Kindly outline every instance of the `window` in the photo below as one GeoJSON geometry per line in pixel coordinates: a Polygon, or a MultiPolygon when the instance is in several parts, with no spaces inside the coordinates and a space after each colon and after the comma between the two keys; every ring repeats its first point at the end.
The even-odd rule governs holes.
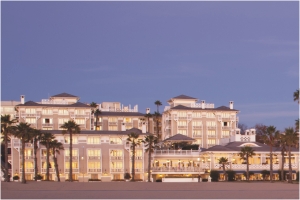
{"type": "Polygon", "coordinates": [[[59,109],[59,110],[58,114],[61,115],[69,115],[69,111],[65,109],[59,109]]]}
{"type": "Polygon", "coordinates": [[[85,119],[75,119],[76,124],[85,124],[85,119]]]}
{"type": "Polygon", "coordinates": [[[229,122],[223,122],[223,126],[225,127],[229,127],[229,125],[230,127],[229,122]]]}
{"type": "Polygon", "coordinates": [[[202,126],[202,121],[192,121],[192,125],[195,126],[202,126]]]}
{"type": "Polygon", "coordinates": [[[111,156],[123,156],[123,151],[121,150],[111,150],[110,155],[111,156]]]}
{"type": "Polygon", "coordinates": [[[123,162],[111,162],[111,168],[114,169],[119,169],[123,168],[123,162]]]}
{"type": "Polygon", "coordinates": [[[88,156],[101,156],[101,150],[99,149],[88,149],[87,154],[88,152],[88,156]]]}
{"type": "MultiPolygon", "coordinates": [[[[30,162],[26,162],[25,160],[25,169],[33,169],[34,167],[34,163],[29,161],[30,162]]],[[[22,164],[20,164],[20,168],[22,168],[22,164]]]]}
{"type": "MultiPolygon", "coordinates": [[[[73,169],[77,169],[78,167],[78,163],[73,161],[72,162],[72,167],[73,169]]],[[[70,168],[70,162],[65,162],[65,168],[68,169],[70,168]]]]}
{"type": "Polygon", "coordinates": [[[53,130],[53,127],[43,127],[42,130],[53,130]]]}
{"type": "Polygon", "coordinates": [[[216,131],[214,130],[208,130],[207,134],[208,132],[208,136],[212,136],[215,137],[216,135],[216,131]]]}
{"type": "Polygon", "coordinates": [[[53,124],[53,119],[47,118],[43,118],[43,124],[53,124]]]}
{"type": "MultiPolygon", "coordinates": [[[[15,111],[14,107],[5,107],[4,110],[5,108],[5,112],[14,112],[15,111]]],[[[2,107],[1,108],[2,110],[2,107]]]]}
{"type": "Polygon", "coordinates": [[[187,135],[187,130],[181,129],[177,131],[179,132],[178,133],[183,135],[187,135]]]}
{"type": "Polygon", "coordinates": [[[25,122],[31,124],[36,123],[36,118],[27,118],[26,117],[25,122]]]}
{"type": "Polygon", "coordinates": [[[199,136],[198,137],[202,135],[201,132],[201,130],[193,130],[193,134],[194,138],[195,136],[199,136]]]}
{"type": "MultiPolygon", "coordinates": [[[[49,168],[53,168],[54,169],[55,168],[54,163],[55,162],[50,161],[49,164],[49,168]]],[[[45,169],[47,168],[47,163],[48,162],[44,161],[42,163],[42,168],[45,169]]]]}
{"type": "Polygon", "coordinates": [[[101,167],[100,162],[90,162],[89,160],[88,164],[88,168],[91,169],[100,169],[101,167]]]}
{"type": "Polygon", "coordinates": [[[43,109],[42,112],[43,115],[52,115],[53,113],[52,109],[43,109]]]}
{"type": "Polygon", "coordinates": [[[33,156],[33,150],[31,149],[25,149],[24,154],[25,152],[25,156],[33,156]]]}
{"type": "Polygon", "coordinates": [[[185,121],[180,121],[179,119],[178,124],[178,126],[186,126],[187,124],[187,122],[185,121]]]}
{"type": "Polygon", "coordinates": [[[206,124],[207,122],[207,126],[211,127],[215,127],[216,126],[216,122],[214,121],[207,121],[206,124]]]}
{"type": "Polygon", "coordinates": [[[31,109],[27,108],[26,110],[25,108],[25,112],[28,114],[35,114],[36,112],[36,110],[35,109],[31,109]]]}
{"type": "MultiPolygon", "coordinates": [[[[136,157],[140,157],[143,156],[143,151],[141,150],[135,150],[135,155],[136,157]]],[[[130,151],[130,155],[132,158],[132,151],[130,151]]]]}
{"type": "Polygon", "coordinates": [[[60,124],[64,124],[64,123],[69,121],[71,119],[67,118],[60,118],[58,119],[59,123],[60,124]]]}
{"type": "Polygon", "coordinates": [[[109,120],[107,121],[112,122],[117,122],[117,118],[113,117],[108,118],[109,120]]]}
{"type": "Polygon", "coordinates": [[[84,110],[75,110],[75,114],[78,115],[84,115],[85,114],[84,110]]]}
{"type": "Polygon", "coordinates": [[[230,133],[229,131],[222,131],[222,137],[227,137],[231,134],[230,133]]]}
{"type": "MultiPolygon", "coordinates": [[[[78,142],[78,138],[73,136],[72,137],[72,144],[77,144],[78,142]]],[[[65,137],[65,144],[70,144],[70,137],[65,137]]]]}
{"type": "MultiPolygon", "coordinates": [[[[78,156],[78,150],[77,149],[73,149],[72,152],[72,156],[78,156]]],[[[70,152],[69,149],[65,149],[65,156],[70,156],[70,152]]]]}
{"type": "Polygon", "coordinates": [[[124,118],[124,122],[127,123],[131,123],[132,121],[132,119],[130,118],[124,118]]]}
{"type": "Polygon", "coordinates": [[[108,126],[108,130],[114,131],[118,130],[117,126],[108,126]]]}
{"type": "Polygon", "coordinates": [[[230,114],[228,113],[222,113],[222,118],[230,118],[230,114]]]}
{"type": "Polygon", "coordinates": [[[187,113],[185,112],[178,112],[178,116],[181,117],[186,117],[187,115],[187,113]]]}
{"type": "Polygon", "coordinates": [[[88,142],[87,140],[88,144],[100,144],[100,137],[88,137],[88,142]]]}
{"type": "Polygon", "coordinates": [[[110,139],[110,144],[122,144],[122,140],[120,138],[114,137],[116,138],[112,137],[110,139]]]}
{"type": "Polygon", "coordinates": [[[194,112],[193,115],[194,118],[201,118],[201,112],[194,112]]]}
{"type": "Polygon", "coordinates": [[[216,140],[214,139],[208,139],[208,144],[212,145],[216,144],[216,140]]]}
{"type": "Polygon", "coordinates": [[[207,113],[206,117],[209,118],[215,118],[215,114],[210,112],[208,113],[207,113]]]}
{"type": "Polygon", "coordinates": [[[200,139],[195,139],[197,140],[193,142],[193,144],[197,144],[201,145],[202,144],[202,140],[200,139]]]}

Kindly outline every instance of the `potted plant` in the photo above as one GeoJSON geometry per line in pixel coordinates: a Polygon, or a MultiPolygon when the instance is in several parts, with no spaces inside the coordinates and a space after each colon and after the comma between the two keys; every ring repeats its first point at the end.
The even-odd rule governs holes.
{"type": "Polygon", "coordinates": [[[13,176],[13,180],[14,182],[18,182],[19,181],[19,177],[20,176],[17,175],[13,176]]]}
{"type": "Polygon", "coordinates": [[[131,176],[129,173],[125,173],[124,178],[126,181],[130,181],[128,180],[132,177],[131,176]]]}
{"type": "Polygon", "coordinates": [[[39,174],[38,173],[36,177],[37,181],[40,181],[44,178],[39,174]]]}

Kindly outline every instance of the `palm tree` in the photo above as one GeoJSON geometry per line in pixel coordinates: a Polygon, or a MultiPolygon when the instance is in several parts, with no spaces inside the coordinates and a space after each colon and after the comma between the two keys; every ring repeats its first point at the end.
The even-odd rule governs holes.
{"type": "Polygon", "coordinates": [[[130,181],[134,181],[135,171],[135,148],[140,145],[141,141],[141,140],[137,138],[139,138],[139,134],[132,132],[128,135],[127,141],[131,143],[132,155],[132,180],[130,181]]]}
{"type": "MultiPolygon", "coordinates": [[[[90,103],[91,110],[91,114],[94,115],[95,113],[96,108],[98,107],[97,103],[93,102],[90,103]]],[[[94,127],[94,124],[92,124],[92,127],[94,127]]],[[[97,129],[97,125],[96,123],[96,127],[97,129]]],[[[91,122],[94,123],[94,121],[91,122]]]]}
{"type": "Polygon", "coordinates": [[[149,120],[152,116],[152,114],[151,113],[147,113],[147,115],[146,113],[144,117],[147,118],[148,122],[148,132],[150,132],[150,125],[149,120]]]}
{"type": "Polygon", "coordinates": [[[51,151],[53,154],[53,158],[55,170],[58,182],[60,182],[60,176],[58,168],[57,156],[55,155],[60,154],[60,150],[64,150],[63,144],[60,142],[59,142],[55,139],[56,140],[52,140],[49,144],[50,145],[51,151]]]}
{"type": "Polygon", "coordinates": [[[99,116],[101,113],[102,112],[98,109],[97,108],[94,112],[94,115],[96,115],[96,129],[97,131],[98,124],[99,116]]]}
{"type": "Polygon", "coordinates": [[[294,101],[298,101],[299,104],[299,89],[297,90],[293,93],[294,101]]]}
{"type": "Polygon", "coordinates": [[[291,148],[292,146],[296,146],[299,142],[299,140],[298,133],[293,129],[295,128],[286,128],[285,130],[285,134],[286,144],[288,148],[288,152],[289,166],[289,176],[288,183],[292,183],[292,173],[291,156],[291,148]]]}
{"type": "Polygon", "coordinates": [[[254,151],[251,147],[247,146],[246,146],[242,148],[241,147],[241,152],[237,154],[241,157],[239,158],[246,160],[247,170],[247,179],[249,182],[249,158],[250,158],[255,155],[254,151]]]}
{"type": "Polygon", "coordinates": [[[218,158],[219,164],[222,164],[223,171],[225,180],[227,180],[227,176],[225,168],[225,164],[229,163],[228,162],[228,159],[224,157],[221,157],[219,160],[218,158]]]}
{"type": "Polygon", "coordinates": [[[49,159],[50,153],[50,145],[51,141],[55,139],[55,136],[51,133],[47,133],[47,132],[42,134],[40,140],[41,140],[40,143],[46,147],[46,180],[49,181],[49,167],[50,163],[49,159]]]}
{"type": "Polygon", "coordinates": [[[10,115],[6,115],[2,116],[1,114],[1,134],[3,135],[4,143],[5,150],[4,151],[5,167],[4,165],[5,171],[5,182],[9,182],[10,181],[9,177],[8,160],[8,140],[15,127],[11,125],[16,122],[16,119],[10,120],[10,115]]]}
{"type": "Polygon", "coordinates": [[[286,151],[286,138],[284,134],[280,134],[279,138],[278,142],[279,140],[279,144],[281,148],[281,181],[284,181],[284,166],[285,160],[284,155],[286,151]]]}
{"type": "Polygon", "coordinates": [[[159,130],[159,128],[158,130],[160,115],[161,117],[160,113],[156,112],[153,114],[153,115],[156,122],[156,135],[158,138],[159,139],[160,139],[159,130]]]}
{"type": "Polygon", "coordinates": [[[37,160],[37,156],[38,142],[40,139],[42,134],[40,130],[34,129],[32,132],[32,136],[34,151],[34,158],[35,168],[34,166],[35,170],[34,171],[35,175],[34,177],[35,181],[37,181],[38,169],[37,160]]]}
{"type": "Polygon", "coordinates": [[[299,117],[296,121],[295,119],[295,127],[296,131],[300,132],[299,131],[299,117]]]}
{"type": "Polygon", "coordinates": [[[28,123],[20,122],[19,125],[16,126],[16,129],[14,133],[13,133],[15,137],[19,138],[21,141],[21,148],[22,166],[22,183],[26,184],[25,173],[25,143],[32,139],[32,134],[33,130],[28,123]]]}
{"type": "Polygon", "coordinates": [[[273,157],[272,152],[273,148],[278,140],[280,135],[280,133],[277,129],[276,131],[276,127],[272,126],[268,126],[264,131],[262,137],[263,141],[269,146],[270,146],[270,182],[273,182],[273,157]]]}
{"type": "Polygon", "coordinates": [[[72,177],[72,137],[74,133],[80,133],[80,129],[79,125],[75,123],[76,122],[70,120],[70,121],[64,123],[60,128],[64,129],[66,129],[62,131],[62,134],[64,134],[68,133],[70,138],[70,144],[69,148],[70,156],[69,154],[70,159],[69,180],[71,182],[73,182],[72,177]]]}
{"type": "Polygon", "coordinates": [[[159,106],[163,105],[162,104],[161,101],[158,100],[153,103],[157,106],[157,113],[159,113],[159,106]]]}
{"type": "Polygon", "coordinates": [[[151,154],[153,153],[155,146],[158,142],[158,138],[155,136],[151,134],[146,136],[145,136],[144,140],[141,142],[145,143],[146,151],[147,153],[148,151],[148,182],[150,182],[150,181],[151,173],[150,175],[151,169],[151,154]]]}

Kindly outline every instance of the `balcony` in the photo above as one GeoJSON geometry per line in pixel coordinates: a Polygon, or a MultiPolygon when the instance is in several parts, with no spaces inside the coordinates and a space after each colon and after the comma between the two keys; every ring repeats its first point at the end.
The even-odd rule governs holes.
{"type": "Polygon", "coordinates": [[[151,172],[162,172],[160,173],[169,172],[195,172],[197,173],[202,172],[205,170],[200,167],[154,167],[150,169],[153,171],[151,172]]]}
{"type": "Polygon", "coordinates": [[[160,155],[199,155],[199,151],[197,150],[154,150],[154,151],[153,155],[157,155],[155,156],[160,155]]]}
{"type": "Polygon", "coordinates": [[[193,129],[202,129],[202,126],[200,125],[196,126],[193,126],[193,129]]]}
{"type": "Polygon", "coordinates": [[[145,171],[141,168],[135,168],[135,172],[139,173],[143,173],[145,171]]]}
{"type": "Polygon", "coordinates": [[[53,123],[42,123],[42,126],[45,126],[50,127],[48,126],[53,126],[53,123]]]}
{"type": "MultiPolygon", "coordinates": [[[[52,173],[56,172],[55,171],[55,169],[53,168],[49,168],[49,172],[52,173]]],[[[47,169],[46,168],[42,168],[41,172],[44,173],[48,172],[47,171],[47,169]]]]}
{"type": "MultiPolygon", "coordinates": [[[[249,164],[249,170],[261,169],[262,170],[268,170],[270,169],[270,165],[268,164],[249,164]]],[[[246,169],[247,167],[247,165],[245,164],[232,164],[231,167],[231,169],[246,169]]],[[[273,170],[278,170],[280,169],[280,165],[278,164],[273,164],[273,170]]],[[[230,165],[228,165],[228,169],[230,169],[230,165]]]]}
{"type": "MultiPolygon", "coordinates": [[[[141,156],[135,156],[135,160],[143,160],[143,157],[141,156]]],[[[132,154],[130,157],[130,160],[132,160],[132,154]]]]}
{"type": "Polygon", "coordinates": [[[193,137],[194,138],[202,137],[202,134],[194,134],[193,137]]]}
{"type": "MultiPolygon", "coordinates": [[[[42,161],[43,160],[46,160],[47,158],[47,156],[41,156],[42,161]]],[[[49,160],[52,160],[53,158],[54,157],[50,155],[49,158],[49,160]]]]}
{"type": "Polygon", "coordinates": [[[101,160],[101,156],[88,156],[88,159],[91,160],[101,160]]]}
{"type": "Polygon", "coordinates": [[[90,168],[89,167],[88,172],[102,172],[102,170],[100,169],[92,168],[94,169],[90,168]]]}
{"type": "MultiPolygon", "coordinates": [[[[34,156],[25,156],[25,158],[24,156],[25,160],[34,159],[34,156]]],[[[22,155],[20,155],[20,159],[22,159],[22,155]]]]}
{"type": "Polygon", "coordinates": [[[33,148],[33,144],[31,143],[25,143],[25,147],[26,147],[29,148],[27,147],[33,148]]]}
{"type": "MultiPolygon", "coordinates": [[[[25,168],[25,173],[33,173],[34,172],[34,168],[25,168]]],[[[22,168],[20,168],[20,173],[22,173],[22,168]]]]}
{"type": "MultiPolygon", "coordinates": [[[[72,160],[78,160],[78,156],[72,156],[72,160]]],[[[70,156],[65,156],[65,160],[70,160],[70,156]]]]}
{"type": "Polygon", "coordinates": [[[215,135],[207,135],[208,138],[215,138],[217,136],[215,135]]]}
{"type": "Polygon", "coordinates": [[[112,168],[110,169],[111,173],[122,172],[125,170],[122,168],[112,168]]]}
{"type": "Polygon", "coordinates": [[[181,120],[187,120],[187,117],[185,116],[181,117],[183,116],[179,116],[178,119],[181,120]]]}
{"type": "Polygon", "coordinates": [[[188,127],[185,125],[182,125],[178,126],[178,129],[186,129],[188,127]]]}
{"type": "MultiPolygon", "coordinates": [[[[72,173],[75,172],[79,172],[79,169],[77,168],[72,168],[72,173]]],[[[70,169],[65,169],[65,173],[66,173],[70,172],[70,169]]]]}
{"type": "Polygon", "coordinates": [[[108,122],[109,127],[111,125],[117,125],[117,122],[108,122]]]}
{"type": "Polygon", "coordinates": [[[123,160],[123,156],[110,156],[110,159],[113,160],[123,160]]]}
{"type": "Polygon", "coordinates": [[[208,129],[216,129],[216,126],[207,126],[208,129]]]}
{"type": "Polygon", "coordinates": [[[226,130],[230,130],[233,129],[229,126],[222,126],[222,129],[226,130]]]}
{"type": "Polygon", "coordinates": [[[89,113],[83,114],[78,114],[70,113],[70,117],[73,118],[90,118],[90,114],[89,113]]]}

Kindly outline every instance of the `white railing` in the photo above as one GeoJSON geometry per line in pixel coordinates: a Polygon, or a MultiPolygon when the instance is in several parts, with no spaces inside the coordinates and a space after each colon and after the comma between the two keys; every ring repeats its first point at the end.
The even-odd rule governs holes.
{"type": "Polygon", "coordinates": [[[88,141],[86,140],[78,140],[78,143],[86,143],[88,141]]]}
{"type": "Polygon", "coordinates": [[[53,123],[42,123],[42,126],[53,126],[53,123]]]}
{"type": "MultiPolygon", "coordinates": [[[[202,103],[192,103],[191,106],[193,108],[202,108],[202,103]]],[[[205,108],[214,108],[214,104],[212,103],[206,103],[204,104],[205,108]]]]}
{"type": "Polygon", "coordinates": [[[101,158],[101,156],[88,156],[88,159],[91,160],[100,160],[101,158]]]}
{"type": "Polygon", "coordinates": [[[199,151],[197,150],[154,150],[154,155],[198,155],[199,153],[199,151]]]}
{"type": "Polygon", "coordinates": [[[227,130],[232,128],[228,126],[222,126],[222,129],[227,129],[227,130]]]}
{"type": "Polygon", "coordinates": [[[167,116],[166,119],[167,120],[171,120],[173,118],[171,116],[167,116]]]}
{"type": "Polygon", "coordinates": [[[141,168],[135,168],[135,172],[143,172],[145,171],[141,168]]]}
{"type": "MultiPolygon", "coordinates": [[[[34,168],[25,168],[25,173],[28,172],[34,172],[34,168]]],[[[22,168],[20,168],[20,173],[22,173],[22,168]]]]}
{"type": "Polygon", "coordinates": [[[151,172],[200,172],[204,171],[204,169],[197,167],[154,167],[150,169],[153,171],[151,172]]]}
{"type": "Polygon", "coordinates": [[[186,129],[187,128],[186,124],[185,126],[180,125],[182,126],[178,126],[179,129],[186,129]]]}
{"type": "Polygon", "coordinates": [[[124,171],[123,168],[112,168],[110,169],[111,173],[118,172],[123,172],[124,171]]]}
{"type": "MultiPolygon", "coordinates": [[[[24,160],[29,159],[34,159],[34,156],[25,156],[24,158],[26,159],[24,160]]],[[[22,159],[22,155],[20,155],[20,159],[22,159]]]]}
{"type": "Polygon", "coordinates": [[[123,156],[111,156],[110,159],[113,160],[123,160],[123,156]]]}
{"type": "MultiPolygon", "coordinates": [[[[77,168],[72,168],[72,172],[79,172],[79,169],[77,168]]],[[[70,172],[70,169],[65,169],[65,173],[68,172],[70,172]]]]}
{"type": "MultiPolygon", "coordinates": [[[[270,165],[266,164],[268,165],[260,164],[249,164],[249,169],[263,169],[261,170],[266,169],[266,170],[270,169],[270,165]]],[[[246,169],[247,167],[247,165],[245,164],[232,164],[231,167],[233,169],[246,169]]],[[[278,169],[280,168],[279,164],[273,164],[273,169],[278,169]]],[[[230,169],[230,164],[229,167],[230,169]]]]}
{"type": "MultiPolygon", "coordinates": [[[[41,159],[46,160],[47,158],[47,156],[41,156],[41,159]]],[[[51,154],[49,157],[49,160],[52,160],[53,158],[53,156],[51,154]]]]}
{"type": "MultiPolygon", "coordinates": [[[[135,160],[142,160],[144,158],[141,156],[135,156],[135,160]]],[[[132,155],[130,155],[130,160],[132,160],[132,155]]]]}
{"type": "MultiPolygon", "coordinates": [[[[49,168],[49,172],[52,173],[56,172],[55,171],[55,169],[53,168],[49,168]]],[[[42,168],[42,171],[40,172],[45,173],[47,172],[47,169],[46,168],[42,168]]]]}
{"type": "Polygon", "coordinates": [[[90,116],[90,114],[70,114],[70,117],[73,118],[89,118],[90,116]]]}
{"type": "MultiPolygon", "coordinates": [[[[293,168],[297,168],[299,166],[295,163],[291,163],[292,167],[293,168]]],[[[287,163],[285,163],[284,166],[284,168],[289,168],[289,164],[287,163]]]]}
{"type": "Polygon", "coordinates": [[[60,101],[56,101],[47,99],[42,99],[41,103],[44,104],[68,104],[68,102],[64,100],[60,101]]]}
{"type": "Polygon", "coordinates": [[[129,108],[122,108],[124,109],[120,108],[99,108],[100,111],[109,112],[138,112],[138,107],[136,106],[135,105],[133,109],[129,108]]]}
{"type": "Polygon", "coordinates": [[[89,167],[88,172],[101,172],[103,170],[94,168],[90,168],[89,167]]]}
{"type": "Polygon", "coordinates": [[[202,137],[202,134],[194,134],[193,137],[202,137]]]}
{"type": "MultiPolygon", "coordinates": [[[[72,160],[78,160],[78,156],[72,156],[72,160]]],[[[70,160],[70,156],[65,156],[66,161],[67,160],[70,160]]]]}
{"type": "Polygon", "coordinates": [[[122,142],[118,142],[110,141],[110,144],[113,144],[122,145],[122,142]]]}
{"type": "Polygon", "coordinates": [[[22,112],[21,115],[21,117],[40,117],[41,116],[41,112],[31,113],[26,113],[22,112]]]}

